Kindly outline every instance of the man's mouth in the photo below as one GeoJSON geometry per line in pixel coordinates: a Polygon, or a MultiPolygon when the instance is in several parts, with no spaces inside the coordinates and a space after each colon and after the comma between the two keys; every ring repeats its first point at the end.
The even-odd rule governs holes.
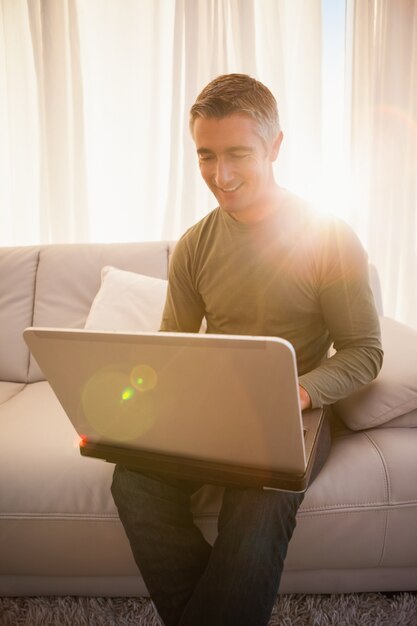
{"type": "Polygon", "coordinates": [[[224,193],[232,193],[236,191],[241,187],[242,183],[240,183],[232,187],[225,188],[219,187],[221,186],[216,186],[216,188],[220,191],[224,193]]]}

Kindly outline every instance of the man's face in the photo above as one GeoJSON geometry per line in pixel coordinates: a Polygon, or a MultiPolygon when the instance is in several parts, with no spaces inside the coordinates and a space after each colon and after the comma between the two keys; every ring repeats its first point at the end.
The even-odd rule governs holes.
{"type": "Polygon", "coordinates": [[[260,136],[256,121],[244,114],[236,113],[220,119],[212,118],[197,118],[194,123],[193,134],[198,156],[201,173],[206,183],[217,199],[220,207],[229,213],[236,219],[243,222],[257,221],[269,212],[276,185],[273,177],[272,164],[277,157],[282,138],[281,132],[275,142],[267,146],[260,136]]]}

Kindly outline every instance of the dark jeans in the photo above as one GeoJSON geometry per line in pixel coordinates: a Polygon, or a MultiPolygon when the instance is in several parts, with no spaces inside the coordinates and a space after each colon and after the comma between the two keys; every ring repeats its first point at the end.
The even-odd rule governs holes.
{"type": "MultiPolygon", "coordinates": [[[[296,524],[296,514],[305,494],[247,488],[225,488],[223,502],[218,521],[218,535],[212,547],[194,523],[190,508],[190,497],[203,485],[184,480],[168,479],[156,474],[145,475],[116,465],[113,479],[112,494],[136,561],[154,603],[166,626],[267,626],[277,594],[288,545],[296,524]]],[[[330,446],[330,432],[327,421],[322,431],[311,481],[315,478],[326,460],[330,446]]]]}

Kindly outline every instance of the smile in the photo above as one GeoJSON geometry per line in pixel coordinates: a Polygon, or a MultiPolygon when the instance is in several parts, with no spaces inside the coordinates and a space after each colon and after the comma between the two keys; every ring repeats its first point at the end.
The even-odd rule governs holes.
{"type": "Polygon", "coordinates": [[[224,193],[232,193],[236,191],[241,187],[242,183],[241,183],[232,188],[224,188],[217,186],[216,185],[217,189],[224,193]]]}

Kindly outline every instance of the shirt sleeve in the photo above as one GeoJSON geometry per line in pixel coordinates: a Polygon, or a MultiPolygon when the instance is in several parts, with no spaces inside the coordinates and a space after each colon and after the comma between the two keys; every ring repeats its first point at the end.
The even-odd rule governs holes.
{"type": "Polygon", "coordinates": [[[332,225],[324,234],[317,257],[316,270],[318,295],[322,316],[330,334],[335,353],[316,368],[300,377],[300,384],[309,394],[314,408],[333,403],[342,398],[347,396],[376,377],[381,367],[383,358],[379,319],[369,281],[368,261],[366,253],[355,234],[347,225],[340,222],[332,225]]]}
{"type": "Polygon", "coordinates": [[[204,314],[204,304],[202,299],[195,286],[192,255],[190,253],[186,236],[179,240],[174,249],[169,268],[167,295],[160,327],[160,331],[171,332],[199,332],[204,314]]]}

